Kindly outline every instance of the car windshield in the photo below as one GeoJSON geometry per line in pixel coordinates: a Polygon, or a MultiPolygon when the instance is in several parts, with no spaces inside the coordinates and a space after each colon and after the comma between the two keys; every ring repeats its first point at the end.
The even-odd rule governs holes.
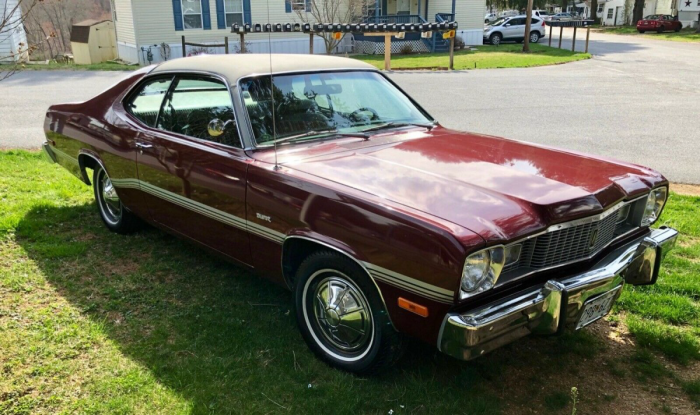
{"type": "Polygon", "coordinates": [[[661,16],[659,15],[650,15],[643,18],[646,20],[657,20],[661,18],[661,16]]]}
{"type": "Polygon", "coordinates": [[[366,130],[376,130],[409,124],[432,125],[432,119],[412,103],[410,99],[380,74],[370,71],[304,73],[274,76],[274,88],[271,88],[270,75],[241,80],[241,94],[258,144],[270,144],[276,141],[307,140],[317,138],[323,135],[361,133],[366,130]]]}
{"type": "Polygon", "coordinates": [[[500,18],[489,24],[491,26],[499,26],[503,24],[506,20],[509,20],[506,18],[500,18]]]}

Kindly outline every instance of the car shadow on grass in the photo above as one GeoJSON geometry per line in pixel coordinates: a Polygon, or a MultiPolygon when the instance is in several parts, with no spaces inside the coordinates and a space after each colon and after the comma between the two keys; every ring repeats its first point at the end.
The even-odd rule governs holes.
{"type": "MultiPolygon", "coordinates": [[[[108,232],[98,218],[94,204],[65,207],[40,207],[32,209],[18,224],[16,238],[33,262],[40,268],[48,282],[80,312],[99,325],[123,355],[147,368],[159,382],[188,400],[194,413],[225,412],[259,413],[273,411],[352,413],[457,413],[481,414],[522,413],[521,409],[551,412],[569,405],[562,396],[598,366],[595,357],[608,346],[601,339],[585,332],[551,338],[525,339],[471,362],[460,362],[439,353],[435,347],[407,340],[406,354],[398,364],[376,377],[362,378],[329,368],[314,357],[299,335],[293,315],[290,292],[244,269],[218,258],[193,245],[150,227],[127,237],[108,232]]],[[[114,392],[104,399],[119,399],[120,393],[129,393],[127,389],[114,392]]]]}

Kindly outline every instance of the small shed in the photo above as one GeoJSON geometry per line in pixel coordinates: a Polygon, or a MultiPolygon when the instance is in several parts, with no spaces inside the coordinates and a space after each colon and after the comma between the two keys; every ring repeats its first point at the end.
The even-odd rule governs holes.
{"type": "Polygon", "coordinates": [[[109,20],[97,21],[99,20],[86,20],[73,25],[71,33],[71,47],[75,64],[87,64],[98,63],[116,59],[116,37],[113,22],[109,20]]]}

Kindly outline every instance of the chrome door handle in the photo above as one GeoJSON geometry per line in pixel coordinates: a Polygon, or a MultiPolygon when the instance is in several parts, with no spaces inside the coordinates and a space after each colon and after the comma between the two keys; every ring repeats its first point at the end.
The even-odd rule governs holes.
{"type": "Polygon", "coordinates": [[[143,150],[146,149],[152,148],[153,146],[152,144],[148,144],[144,143],[136,142],[135,145],[139,152],[139,154],[143,154],[143,150]]]}

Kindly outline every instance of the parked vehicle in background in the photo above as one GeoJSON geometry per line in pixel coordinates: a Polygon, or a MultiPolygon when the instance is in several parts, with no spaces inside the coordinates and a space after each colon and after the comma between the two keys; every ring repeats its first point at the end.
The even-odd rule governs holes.
{"type": "Polygon", "coordinates": [[[499,13],[499,17],[513,17],[519,15],[519,12],[515,10],[506,10],[508,11],[503,11],[499,13]]]}
{"type": "Polygon", "coordinates": [[[649,15],[638,21],[636,26],[639,33],[644,33],[647,31],[656,31],[657,33],[661,33],[665,31],[672,31],[679,32],[682,28],[682,23],[670,15],[649,15]]]}
{"type": "Polygon", "coordinates": [[[533,12],[533,16],[536,16],[542,18],[543,20],[547,20],[551,17],[551,13],[545,10],[534,10],[533,12]]]}
{"type": "Polygon", "coordinates": [[[485,23],[488,24],[498,19],[498,17],[496,13],[487,13],[485,16],[485,23]]]}
{"type": "Polygon", "coordinates": [[[552,15],[550,20],[555,21],[570,21],[574,19],[573,15],[570,13],[558,13],[554,15],[552,15]]]}
{"type": "MultiPolygon", "coordinates": [[[[511,41],[522,42],[525,37],[526,15],[520,15],[513,17],[499,19],[485,27],[483,37],[485,43],[490,43],[494,45],[498,45],[503,41],[511,41]]],[[[544,20],[538,17],[532,17],[531,22],[531,29],[529,37],[531,43],[537,43],[539,39],[545,36],[545,25],[544,20]]]]}

